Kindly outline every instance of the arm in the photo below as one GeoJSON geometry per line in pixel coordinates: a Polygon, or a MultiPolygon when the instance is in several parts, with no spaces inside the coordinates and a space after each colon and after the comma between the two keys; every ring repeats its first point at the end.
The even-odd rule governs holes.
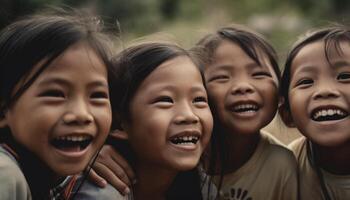
{"type": "Polygon", "coordinates": [[[108,182],[120,192],[120,193],[125,194],[129,193],[131,184],[135,182],[135,176],[133,171],[127,161],[110,145],[104,145],[99,154],[96,161],[93,165],[93,169],[89,176],[90,181],[102,187],[106,186],[108,182]]]}

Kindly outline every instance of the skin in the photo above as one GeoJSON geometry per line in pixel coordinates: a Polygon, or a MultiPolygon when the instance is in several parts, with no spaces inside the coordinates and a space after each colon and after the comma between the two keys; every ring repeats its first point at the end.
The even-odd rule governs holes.
{"type": "MultiPolygon", "coordinates": [[[[102,61],[90,47],[85,43],[81,42],[73,45],[60,55],[48,68],[43,71],[33,83],[8,110],[5,114],[5,118],[1,120],[1,126],[9,126],[16,141],[21,144],[36,155],[41,161],[45,163],[55,176],[59,177],[78,173],[84,170],[90,160],[97,150],[103,143],[109,131],[111,123],[111,108],[109,100],[109,95],[107,77],[107,70],[102,61]],[[53,140],[64,136],[88,136],[93,138],[91,143],[83,150],[75,148],[68,148],[64,149],[55,147],[52,143],[53,140]]],[[[37,64],[33,69],[32,73],[34,73],[44,61],[37,64]]]]}
{"type": "Polygon", "coordinates": [[[302,48],[293,61],[291,67],[291,81],[289,89],[289,99],[291,116],[294,124],[300,131],[304,135],[315,144],[321,158],[321,165],[326,169],[331,172],[343,174],[350,174],[350,132],[348,128],[350,125],[350,117],[349,119],[350,108],[350,46],[348,42],[341,42],[340,44],[343,54],[339,55],[333,47],[330,52],[330,65],[326,58],[324,50],[324,41],[317,41],[302,48]],[[320,109],[326,110],[329,109],[340,109],[347,114],[345,118],[337,120],[316,121],[312,116],[320,109]]]}
{"type": "Polygon", "coordinates": [[[234,171],[243,165],[251,156],[254,152],[259,141],[260,135],[260,129],[267,125],[273,118],[276,114],[278,103],[278,84],[277,77],[272,68],[265,59],[265,55],[260,52],[260,57],[262,61],[262,66],[260,66],[252,59],[236,44],[224,39],[214,52],[213,61],[210,65],[205,68],[205,79],[207,86],[208,95],[213,104],[213,110],[225,132],[225,140],[228,144],[231,159],[227,165],[230,171],[234,171]],[[237,106],[245,104],[250,104],[259,108],[254,112],[236,112],[237,106]]]}
{"type": "Polygon", "coordinates": [[[138,181],[135,186],[134,196],[138,199],[164,199],[167,190],[178,172],[192,169],[197,166],[202,153],[207,145],[210,138],[213,122],[212,116],[207,101],[207,96],[199,70],[188,57],[180,56],[165,62],[155,69],[140,85],[130,103],[130,111],[131,119],[123,124],[125,131],[122,132],[129,142],[136,155],[136,160],[135,171],[138,177],[138,181]],[[181,136],[189,136],[194,135],[199,137],[198,142],[185,144],[175,144],[172,139],[181,136]]]}
{"type": "MultiPolygon", "coordinates": [[[[212,63],[206,67],[204,72],[208,95],[213,105],[212,109],[215,114],[220,120],[225,130],[225,136],[231,160],[225,163],[229,172],[235,171],[247,162],[255,150],[260,138],[260,129],[267,125],[273,118],[276,114],[278,103],[278,82],[276,74],[263,53],[258,52],[264,66],[259,66],[237,45],[230,41],[224,40],[216,49],[212,63]],[[230,106],[246,102],[253,102],[259,106],[259,111],[255,113],[237,114],[231,112],[230,106]]],[[[94,167],[98,174],[105,178],[116,188],[121,192],[125,194],[129,192],[129,187],[132,182],[136,182],[135,175],[125,160],[118,153],[113,147],[105,146],[101,152],[94,167]]],[[[93,172],[90,178],[102,187],[106,184],[105,180],[93,172]]]]}

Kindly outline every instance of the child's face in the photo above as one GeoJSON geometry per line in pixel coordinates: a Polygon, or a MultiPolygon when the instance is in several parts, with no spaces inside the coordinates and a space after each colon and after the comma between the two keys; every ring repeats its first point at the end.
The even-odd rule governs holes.
{"type": "Polygon", "coordinates": [[[307,137],[319,145],[328,146],[336,146],[350,141],[350,130],[349,132],[350,122],[349,116],[350,108],[350,46],[348,42],[341,42],[340,46],[343,52],[341,56],[337,54],[335,49],[331,50],[330,59],[332,66],[327,62],[324,50],[324,45],[323,40],[309,44],[302,48],[293,61],[291,67],[291,80],[289,90],[289,98],[291,113],[294,123],[301,132],[307,137]]]}
{"type": "MultiPolygon", "coordinates": [[[[60,176],[78,173],[82,171],[87,165],[89,161],[103,143],[109,131],[111,123],[111,108],[108,95],[109,96],[106,67],[101,60],[87,44],[80,43],[72,46],[68,49],[52,63],[48,68],[44,70],[32,84],[6,113],[4,119],[11,130],[15,140],[39,157],[53,172],[60,176]]],[[[34,67],[34,71],[38,69],[38,65],[34,67]]]]}
{"type": "Polygon", "coordinates": [[[228,131],[237,134],[252,134],[256,133],[263,127],[269,123],[273,118],[276,112],[278,104],[278,82],[277,77],[273,70],[272,66],[269,65],[267,60],[262,62],[263,66],[260,66],[252,59],[235,43],[228,41],[223,41],[215,51],[213,61],[214,62],[205,68],[205,79],[206,79],[208,95],[213,104],[213,111],[220,121],[222,126],[228,131]]]}
{"type": "Polygon", "coordinates": [[[150,166],[157,167],[179,171],[191,169],[197,165],[200,157],[210,138],[213,122],[212,116],[207,101],[207,95],[201,77],[200,72],[189,58],[184,56],[180,56],[165,62],[156,68],[141,84],[137,90],[130,104],[130,113],[131,119],[126,125],[125,129],[130,143],[137,156],[138,164],[144,166],[150,166]]]}

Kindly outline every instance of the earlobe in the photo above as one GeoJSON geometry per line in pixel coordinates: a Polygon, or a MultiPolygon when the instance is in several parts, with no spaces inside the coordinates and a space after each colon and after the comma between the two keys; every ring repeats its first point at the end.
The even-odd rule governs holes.
{"type": "Polygon", "coordinates": [[[0,128],[5,128],[7,125],[7,121],[5,117],[4,116],[0,116],[0,128]]]}
{"type": "Polygon", "coordinates": [[[126,131],[118,129],[114,130],[110,133],[110,137],[111,136],[114,138],[122,140],[128,140],[128,133],[127,135],[126,131]]]}
{"type": "Polygon", "coordinates": [[[290,112],[286,107],[285,103],[281,103],[281,104],[278,109],[279,114],[283,122],[284,122],[287,127],[291,128],[295,128],[294,122],[290,112]]]}

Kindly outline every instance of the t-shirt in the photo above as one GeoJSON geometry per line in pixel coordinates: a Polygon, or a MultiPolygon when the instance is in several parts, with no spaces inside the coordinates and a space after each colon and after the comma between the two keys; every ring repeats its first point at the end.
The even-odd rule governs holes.
{"type": "Polygon", "coordinates": [[[25,178],[16,160],[10,153],[0,146],[0,200],[32,200],[31,195],[29,187],[25,178]]]}
{"type": "MultiPolygon", "coordinates": [[[[220,199],[227,200],[294,200],[298,199],[297,164],[292,152],[282,145],[278,140],[268,133],[261,131],[261,139],[258,144],[256,149],[251,158],[240,168],[234,172],[230,173],[224,175],[220,193],[220,199]]],[[[215,176],[215,182],[218,183],[219,177],[215,176]]]]}
{"type": "MultiPolygon", "coordinates": [[[[87,181],[84,182],[82,186],[78,191],[74,191],[76,200],[93,200],[97,199],[110,200],[133,200],[132,190],[130,194],[124,196],[109,184],[104,188],[100,188],[94,184],[87,180],[87,181]]],[[[202,194],[203,200],[215,200],[217,195],[217,191],[215,186],[216,185],[212,184],[210,177],[205,174],[203,170],[199,168],[199,173],[202,183],[202,194]]],[[[77,180],[77,185],[81,183],[82,178],[81,178],[77,180]]]]}
{"type": "MultiPolygon", "coordinates": [[[[289,146],[293,151],[297,159],[299,171],[300,187],[300,194],[302,200],[307,200],[311,199],[316,200],[320,200],[324,199],[321,187],[320,180],[315,170],[311,165],[307,152],[307,139],[304,137],[302,137],[292,142],[289,146]]],[[[350,175],[338,175],[332,174],[326,171],[321,169],[321,173],[322,173],[327,190],[332,200],[350,200],[350,175]]]]}

